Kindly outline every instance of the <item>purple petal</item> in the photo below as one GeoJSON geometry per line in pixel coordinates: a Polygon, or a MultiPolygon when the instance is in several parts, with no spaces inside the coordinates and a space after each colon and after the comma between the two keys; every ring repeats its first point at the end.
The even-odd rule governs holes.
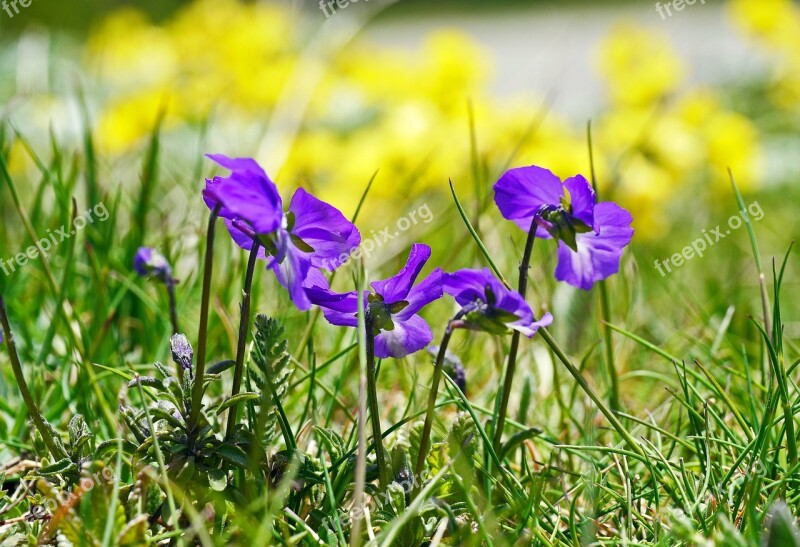
{"type": "MultiPolygon", "coordinates": [[[[442,297],[443,291],[442,284],[443,272],[440,268],[436,268],[427,277],[427,278],[412,288],[405,299],[409,304],[398,313],[392,316],[402,321],[406,320],[417,313],[424,307],[430,303],[442,297]]],[[[386,301],[389,304],[394,303],[386,301]]]]}
{"type": "Polygon", "coordinates": [[[272,269],[281,285],[288,290],[292,301],[299,310],[306,311],[311,307],[312,303],[306,292],[304,285],[308,273],[311,267],[311,263],[299,253],[290,250],[285,255],[280,263],[274,258],[267,267],[272,269]]]}
{"type": "Polygon", "coordinates": [[[490,289],[496,298],[494,308],[507,312],[516,316],[517,320],[505,324],[510,328],[519,331],[526,336],[532,337],[540,327],[549,325],[552,321],[552,316],[548,314],[538,321],[534,321],[532,312],[529,305],[519,293],[509,289],[502,284],[487,267],[480,270],[470,269],[463,269],[451,274],[445,274],[444,282],[444,291],[453,296],[460,305],[464,306],[477,301],[486,302],[486,287],[490,289]]]}
{"type": "Polygon", "coordinates": [[[403,321],[399,320],[394,320],[394,329],[390,331],[383,331],[375,337],[375,357],[386,358],[390,357],[401,358],[425,348],[433,339],[433,334],[427,323],[420,316],[414,315],[403,321]]]}
{"type": "Polygon", "coordinates": [[[445,273],[443,279],[443,291],[448,294],[454,297],[457,303],[462,306],[475,302],[476,300],[485,301],[485,289],[488,284],[496,294],[495,277],[487,267],[482,269],[463,269],[453,273],[445,273]]]}
{"type": "Polygon", "coordinates": [[[350,254],[361,242],[360,234],[354,224],[347,220],[338,209],[318,199],[300,187],[292,198],[289,210],[295,217],[295,224],[291,231],[293,235],[297,236],[314,249],[314,253],[306,253],[314,266],[334,270],[349,258],[350,254]]]}
{"type": "MultiPolygon", "coordinates": [[[[224,222],[232,238],[237,245],[244,250],[249,251],[252,249],[253,241],[252,237],[236,227],[233,221],[227,218],[224,218],[224,222]]],[[[257,258],[261,260],[265,260],[269,258],[263,246],[260,247],[257,253],[257,258]]]]}
{"type": "Polygon", "coordinates": [[[406,299],[417,277],[431,254],[431,248],[424,244],[416,243],[412,245],[406,265],[394,276],[385,280],[372,282],[371,286],[375,291],[383,297],[386,303],[392,303],[401,301],[406,299]]]}
{"type": "Polygon", "coordinates": [[[220,165],[230,170],[231,174],[227,177],[218,177],[208,182],[204,198],[209,206],[222,203],[226,218],[240,218],[245,220],[260,234],[270,233],[280,227],[283,218],[282,203],[276,187],[263,170],[253,159],[247,158],[234,159],[220,154],[209,154],[208,157],[220,165]]]}
{"type": "Polygon", "coordinates": [[[319,269],[312,267],[309,271],[304,283],[304,287],[309,288],[316,288],[329,289],[329,284],[328,280],[325,276],[319,269]]]}
{"type": "MultiPolygon", "coordinates": [[[[512,221],[525,231],[529,231],[532,220],[542,205],[559,205],[563,194],[563,189],[560,179],[549,170],[536,166],[509,169],[493,186],[495,193],[495,201],[504,218],[512,221]]],[[[551,237],[544,228],[538,227],[535,237],[547,239],[551,237]]]]}
{"type": "Polygon", "coordinates": [[[327,280],[321,280],[313,271],[319,272],[313,269],[307,278],[305,293],[311,303],[320,306],[327,321],[334,325],[353,327],[358,327],[357,313],[358,309],[358,301],[357,292],[337,293],[329,289],[327,280]]]}
{"type": "Polygon", "coordinates": [[[508,325],[511,329],[516,330],[530,339],[535,335],[539,328],[546,327],[552,323],[553,319],[552,315],[550,313],[546,313],[543,317],[536,321],[532,321],[526,322],[521,320],[517,322],[508,325]]]}
{"type": "Polygon", "coordinates": [[[591,185],[583,175],[577,175],[564,181],[564,186],[569,193],[573,216],[578,219],[591,228],[595,228],[594,223],[594,209],[596,202],[596,198],[595,193],[591,185]]]}
{"type": "Polygon", "coordinates": [[[628,212],[612,201],[596,204],[594,211],[594,217],[598,233],[583,233],[576,236],[577,252],[573,252],[565,243],[559,241],[558,262],[555,272],[556,279],[585,290],[589,290],[595,282],[606,278],[618,272],[623,248],[631,241],[634,232],[630,225],[633,219],[628,212]]]}

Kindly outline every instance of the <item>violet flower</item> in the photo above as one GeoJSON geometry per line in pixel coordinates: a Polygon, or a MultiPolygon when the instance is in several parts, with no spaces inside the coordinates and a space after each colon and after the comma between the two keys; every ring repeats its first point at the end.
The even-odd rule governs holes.
{"type": "Polygon", "coordinates": [[[185,335],[181,333],[175,333],[170,340],[170,347],[173,361],[177,365],[184,371],[188,370],[191,378],[193,373],[193,359],[194,353],[191,344],[185,335]]]}
{"type": "Polygon", "coordinates": [[[443,291],[451,295],[462,308],[454,325],[495,334],[506,334],[512,331],[518,331],[529,338],[533,337],[539,328],[552,324],[552,316],[548,313],[538,320],[534,320],[532,311],[520,294],[505,287],[487,267],[482,269],[463,269],[453,273],[446,273],[443,277],[443,291]]]}
{"type": "Polygon", "coordinates": [[[533,221],[537,224],[536,237],[546,239],[554,238],[558,240],[558,261],[555,273],[556,279],[587,291],[594,283],[618,272],[623,248],[629,244],[635,231],[631,228],[632,216],[615,202],[597,202],[595,193],[588,181],[580,174],[562,181],[549,170],[535,166],[530,166],[508,170],[494,186],[496,203],[503,216],[528,233],[533,221]]]}
{"type": "MultiPolygon", "coordinates": [[[[429,326],[418,314],[422,307],[442,297],[442,268],[437,268],[415,287],[414,283],[431,254],[430,246],[416,243],[412,246],[406,265],[393,277],[371,283],[372,292],[364,292],[364,307],[375,336],[375,356],[382,358],[392,357],[400,358],[425,348],[434,338],[429,326]]],[[[310,300],[322,308],[325,318],[332,324],[341,326],[358,327],[358,292],[336,293],[330,290],[325,279],[314,273],[307,286],[306,292],[310,300]]]]}
{"type": "Polygon", "coordinates": [[[210,210],[219,206],[219,216],[223,218],[233,240],[245,250],[251,250],[255,239],[259,242],[258,258],[268,260],[267,268],[274,272],[280,284],[289,291],[293,303],[302,311],[309,309],[311,304],[304,289],[309,273],[315,268],[335,269],[342,264],[342,256],[347,257],[360,244],[361,238],[357,229],[339,210],[315,197],[301,188],[297,189],[285,214],[282,209],[282,201],[274,184],[253,159],[232,159],[222,155],[208,155],[211,159],[231,171],[231,176],[224,178],[207,179],[203,197],[210,210]]]}
{"type": "Polygon", "coordinates": [[[169,286],[176,281],[172,278],[172,269],[166,258],[153,248],[145,247],[140,247],[137,252],[134,258],[134,270],[141,276],[146,277],[151,276],[155,278],[169,286]]]}

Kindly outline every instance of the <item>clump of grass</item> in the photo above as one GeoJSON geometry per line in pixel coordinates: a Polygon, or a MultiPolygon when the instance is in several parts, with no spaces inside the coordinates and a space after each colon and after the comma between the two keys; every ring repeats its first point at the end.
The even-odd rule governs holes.
{"type": "MultiPolygon", "coordinates": [[[[625,274],[603,289],[599,321],[566,319],[532,341],[496,338],[478,346],[469,336],[448,341],[464,362],[469,381],[467,393],[443,371],[444,349],[434,368],[420,353],[397,366],[371,359],[368,337],[340,333],[316,323],[317,311],[301,323],[283,311],[250,256],[215,262],[215,214],[191,263],[204,265],[176,286],[178,312],[197,352],[182,378],[164,365],[173,329],[164,296],[131,273],[132,254],[140,244],[168,241],[155,222],[160,140],[157,127],[143,157],[140,193],[130,205],[101,184],[89,131],[75,158],[54,143],[52,158],[43,160],[28,146],[41,180],[14,180],[7,167],[7,142],[0,141],[0,174],[14,220],[0,241],[2,255],[34,244],[48,228],[69,223],[79,208],[73,197],[81,187],[87,198],[109,202],[110,218],[0,282],[0,315],[6,352],[0,356],[1,393],[0,542],[14,542],[26,537],[82,544],[300,544],[304,545],[539,544],[785,544],[797,543],[793,519],[800,504],[795,417],[799,409],[797,346],[787,332],[785,291],[792,253],[773,266],[771,282],[732,293],[724,317],[703,309],[696,324],[681,317],[680,307],[693,307],[692,298],[675,299],[674,309],[641,311],[648,304],[629,297],[637,282],[625,274]],[[531,371],[551,368],[557,379],[548,394],[534,388],[531,371]],[[95,468],[113,468],[113,481],[82,488],[95,468]],[[143,227],[123,235],[118,228],[127,214],[143,227]],[[503,357],[518,355],[503,384],[503,357]],[[663,336],[663,325],[681,318],[672,331],[681,336],[663,336]],[[617,382],[607,393],[602,390],[610,370],[617,382]],[[425,390],[439,381],[442,388],[430,398],[425,390]],[[57,205],[46,215],[45,194],[57,205]],[[366,426],[367,400],[374,432],[366,426]],[[606,355],[596,351],[602,337],[606,355]]],[[[521,293],[530,282],[533,302],[552,288],[539,272],[549,258],[522,240],[495,246],[496,233],[474,227],[487,213],[480,203],[469,217],[451,182],[453,201],[442,201],[443,219],[433,237],[457,246],[458,258],[491,266],[500,279],[519,268],[521,293]]],[[[758,273],[763,273],[753,227],[748,223],[758,273]]],[[[366,275],[359,266],[357,288],[363,289],[366,275]]],[[[432,314],[445,326],[449,313],[432,314]]],[[[476,170],[476,185],[488,183],[476,170]]]]}

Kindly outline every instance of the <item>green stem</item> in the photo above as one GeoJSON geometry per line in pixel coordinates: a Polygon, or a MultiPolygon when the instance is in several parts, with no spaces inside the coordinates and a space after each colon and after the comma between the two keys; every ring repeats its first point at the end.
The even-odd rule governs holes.
{"type": "MultiPolygon", "coordinates": [[[[175,291],[175,280],[171,279],[167,279],[165,283],[169,299],[170,318],[173,334],[178,334],[180,331],[177,317],[175,291]]],[[[178,378],[182,385],[184,372],[182,366],[176,363],[176,369],[178,378]]]]}
{"type": "MultiPolygon", "coordinates": [[[[521,335],[519,331],[514,331],[509,352],[508,361],[503,381],[502,394],[496,423],[494,429],[493,447],[498,453],[502,438],[515,371],[518,351],[521,335]]],[[[522,259],[519,268],[519,276],[518,293],[525,299],[527,289],[528,273],[537,226],[535,217],[531,222],[522,259]]]]}
{"type": "Polygon", "coordinates": [[[421,439],[415,471],[415,476],[419,477],[424,467],[424,463],[430,446],[430,437],[438,390],[442,374],[443,364],[453,329],[452,325],[452,321],[449,321],[441,342],[434,366],[431,388],[429,393],[427,409],[421,439]]]}
{"type": "MultiPolygon", "coordinates": [[[[237,345],[236,361],[231,395],[232,397],[238,394],[240,390],[243,376],[247,337],[250,329],[251,301],[251,290],[255,267],[260,247],[260,243],[254,239],[252,247],[249,256],[243,292],[243,299],[240,309],[240,322],[237,345]]],[[[226,437],[230,438],[233,433],[237,421],[238,413],[238,405],[235,405],[229,410],[226,431],[226,437]]]]}
{"type": "Polygon", "coordinates": [[[170,317],[173,334],[180,333],[179,325],[177,315],[176,306],[175,285],[175,281],[170,279],[166,284],[169,300],[170,313],[170,317]]]}
{"type": "Polygon", "coordinates": [[[68,457],[64,451],[55,441],[50,426],[46,423],[44,418],[33,399],[23,374],[21,365],[14,341],[7,315],[4,300],[0,295],[0,322],[2,322],[2,331],[8,347],[9,356],[13,372],[24,401],[34,424],[41,435],[45,444],[53,457],[58,460],[68,457]]]}
{"type": "Polygon", "coordinates": [[[216,222],[221,205],[217,205],[210,215],[207,230],[203,285],[199,326],[198,342],[192,399],[192,407],[188,425],[188,429],[191,433],[196,429],[202,403],[204,388],[204,377],[206,361],[206,349],[208,321],[213,264],[213,253],[216,222]]]}
{"type": "MultiPolygon", "coordinates": [[[[611,319],[608,291],[605,279],[599,282],[600,289],[601,305],[601,319],[604,324],[603,330],[604,340],[605,358],[611,386],[610,401],[611,409],[615,411],[620,410],[619,397],[619,385],[617,372],[615,362],[612,341],[612,330],[610,324],[611,319]]],[[[596,174],[594,164],[594,159],[591,120],[587,124],[587,137],[591,178],[592,186],[597,200],[599,200],[599,193],[596,174]]]]}
{"type": "Polygon", "coordinates": [[[375,335],[373,328],[372,320],[367,312],[366,321],[366,339],[367,361],[366,374],[367,372],[367,394],[371,425],[372,425],[373,439],[376,457],[379,473],[379,480],[381,488],[387,488],[392,480],[391,474],[387,464],[382,439],[382,435],[380,421],[380,414],[377,397],[377,382],[374,350],[375,348],[375,335]]]}
{"type": "Polygon", "coordinates": [[[614,351],[612,343],[612,330],[610,326],[610,304],[606,281],[602,279],[599,283],[601,306],[601,319],[603,323],[605,358],[610,380],[610,393],[609,398],[611,410],[617,411],[621,409],[619,398],[619,384],[614,355],[614,351]]]}

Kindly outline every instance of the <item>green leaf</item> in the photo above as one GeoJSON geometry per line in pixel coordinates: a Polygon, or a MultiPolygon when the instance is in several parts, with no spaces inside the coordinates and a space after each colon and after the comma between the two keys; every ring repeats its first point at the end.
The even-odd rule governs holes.
{"type": "Polygon", "coordinates": [[[219,374],[235,366],[236,362],[235,360],[225,360],[212,365],[206,370],[206,374],[219,374]]]}
{"type": "Polygon", "coordinates": [[[55,463],[39,469],[35,474],[41,476],[51,476],[61,474],[68,472],[77,471],[77,466],[68,458],[64,458],[55,463]]]}
{"type": "Polygon", "coordinates": [[[323,427],[313,426],[313,429],[316,434],[319,441],[323,446],[325,452],[329,454],[332,462],[338,461],[346,452],[346,447],[345,442],[342,436],[331,429],[321,428],[323,427]]]}
{"type": "Polygon", "coordinates": [[[224,461],[234,466],[242,469],[246,469],[248,465],[248,458],[246,453],[235,445],[223,444],[216,449],[216,454],[224,461]]]}
{"type": "Polygon", "coordinates": [[[236,405],[246,401],[255,400],[260,398],[260,394],[253,392],[243,392],[228,398],[219,405],[216,410],[216,414],[218,415],[230,408],[236,405]]]}
{"type": "Polygon", "coordinates": [[[128,388],[133,388],[137,386],[137,384],[146,387],[151,387],[156,389],[162,391],[166,389],[164,384],[161,380],[154,377],[144,376],[140,376],[135,378],[128,383],[128,388]]]}

